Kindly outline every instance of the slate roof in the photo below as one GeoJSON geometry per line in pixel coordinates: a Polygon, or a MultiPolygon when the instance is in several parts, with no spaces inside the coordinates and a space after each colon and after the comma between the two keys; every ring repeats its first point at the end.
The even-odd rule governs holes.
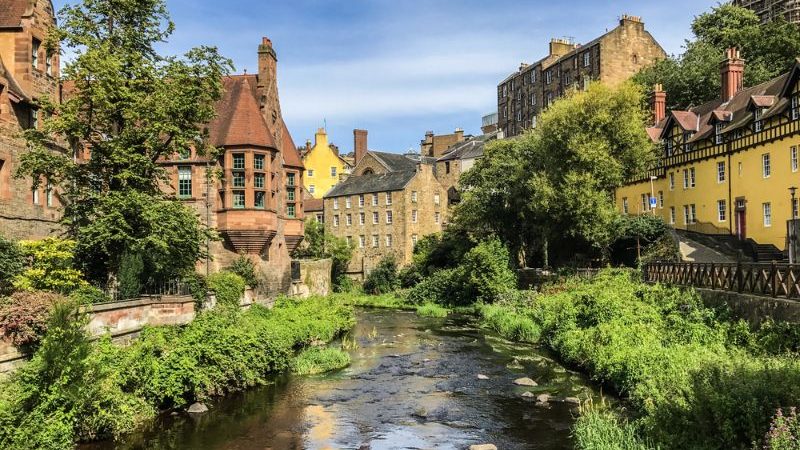
{"type": "Polygon", "coordinates": [[[395,153],[391,153],[375,151],[370,151],[370,153],[386,166],[389,171],[415,171],[417,162],[407,157],[407,156],[395,153]]]}
{"type": "Polygon", "coordinates": [[[28,11],[28,9],[33,3],[29,0],[3,0],[4,5],[0,10],[0,28],[19,27],[21,26],[22,18],[28,11]]]}
{"type": "Polygon", "coordinates": [[[486,142],[495,139],[497,135],[497,131],[472,138],[460,143],[454,145],[437,161],[447,161],[459,159],[467,159],[476,158],[482,156],[486,142]]]}
{"type": "Polygon", "coordinates": [[[379,174],[372,174],[356,176],[352,176],[334,186],[324,197],[328,198],[369,193],[378,192],[395,191],[402,190],[416,174],[416,169],[409,171],[396,171],[379,174]]]}

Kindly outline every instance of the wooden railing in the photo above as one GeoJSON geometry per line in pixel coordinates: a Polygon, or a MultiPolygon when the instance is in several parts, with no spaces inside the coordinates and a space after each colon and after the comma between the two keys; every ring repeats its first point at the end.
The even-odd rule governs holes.
{"type": "Polygon", "coordinates": [[[796,299],[800,298],[800,266],[786,264],[766,263],[681,263],[655,262],[646,264],[643,269],[643,274],[645,281],[716,290],[722,290],[755,295],[796,299]]]}

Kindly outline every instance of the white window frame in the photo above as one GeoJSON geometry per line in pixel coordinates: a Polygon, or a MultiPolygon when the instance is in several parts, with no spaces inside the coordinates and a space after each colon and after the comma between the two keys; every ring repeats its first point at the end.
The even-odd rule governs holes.
{"type": "Polygon", "coordinates": [[[393,245],[393,237],[391,234],[387,234],[385,240],[385,245],[387,248],[391,248],[393,245]]]}
{"type": "Polygon", "coordinates": [[[365,212],[360,212],[359,215],[359,224],[362,226],[364,226],[366,221],[365,218],[365,212]]]}
{"type": "Polygon", "coordinates": [[[764,111],[760,108],[756,108],[754,111],[754,132],[758,133],[762,131],[763,129],[763,123],[761,119],[763,112],[764,111]]]}
{"type": "Polygon", "coordinates": [[[366,244],[366,239],[365,235],[359,235],[359,248],[365,248],[366,244]]]}
{"type": "Polygon", "coordinates": [[[688,205],[683,205],[683,209],[684,215],[683,213],[684,219],[684,225],[688,226],[690,223],[689,209],[688,205]]]}
{"type": "Polygon", "coordinates": [[[359,208],[363,208],[365,205],[365,198],[364,194],[359,194],[358,200],[359,206],[359,208]]]}
{"type": "Polygon", "coordinates": [[[669,174],[669,190],[672,191],[674,190],[675,186],[675,179],[674,174],[675,173],[671,172],[669,174]]]}
{"type": "Polygon", "coordinates": [[[683,188],[684,190],[689,188],[689,173],[688,169],[683,169],[683,188]]]}
{"type": "Polygon", "coordinates": [[[331,165],[330,170],[331,177],[337,177],[337,167],[331,165]]]}
{"type": "Polygon", "coordinates": [[[627,215],[629,212],[629,206],[628,199],[627,197],[623,197],[622,200],[622,212],[627,215]]]}
{"type": "Polygon", "coordinates": [[[696,172],[694,167],[689,168],[689,176],[690,188],[695,188],[696,186],[696,172]]]}
{"type": "Polygon", "coordinates": [[[583,54],[583,59],[584,67],[588,67],[591,66],[591,53],[588,51],[583,54]]]}
{"type": "Polygon", "coordinates": [[[763,227],[772,227],[772,223],[771,202],[762,203],[763,227]]]}
{"type": "Polygon", "coordinates": [[[387,210],[385,215],[386,223],[387,224],[392,224],[393,222],[393,214],[391,210],[387,210]]]}
{"type": "Polygon", "coordinates": [[[676,220],[676,211],[674,206],[671,206],[670,209],[670,224],[674,225],[676,220]]]}
{"type": "Polygon", "coordinates": [[[334,198],[333,201],[333,208],[334,210],[338,210],[339,208],[339,200],[338,198],[334,198]]]}
{"type": "Polygon", "coordinates": [[[762,178],[766,179],[771,177],[771,160],[770,153],[763,153],[762,156],[762,178]]]}
{"type": "Polygon", "coordinates": [[[800,118],[800,99],[797,95],[793,95],[791,99],[791,118],[792,120],[796,120],[800,118]]]}
{"type": "Polygon", "coordinates": [[[725,125],[721,122],[717,122],[715,125],[715,143],[718,145],[723,143],[723,137],[722,130],[724,126],[725,125]]]}
{"type": "Polygon", "coordinates": [[[373,193],[372,196],[372,206],[378,206],[378,195],[377,193],[373,193]]]}
{"type": "Polygon", "coordinates": [[[790,167],[792,172],[797,172],[799,167],[798,162],[798,147],[796,146],[791,146],[790,149],[790,167]]]}
{"type": "Polygon", "coordinates": [[[309,193],[314,194],[315,192],[315,185],[311,184],[313,185],[309,185],[309,193]]]}
{"type": "Polygon", "coordinates": [[[434,214],[435,224],[439,224],[441,220],[441,213],[439,212],[435,212],[434,214]]]}
{"type": "Polygon", "coordinates": [[[334,215],[333,220],[333,226],[335,227],[339,227],[340,220],[340,216],[337,214],[338,215],[334,215]]]}
{"type": "Polygon", "coordinates": [[[380,240],[379,235],[375,234],[373,235],[372,236],[372,247],[374,248],[378,248],[379,246],[379,242],[380,240]]]}
{"type": "Polygon", "coordinates": [[[411,219],[412,217],[412,223],[417,223],[418,217],[418,210],[412,210],[411,219]]]}
{"type": "Polygon", "coordinates": [[[434,194],[434,205],[440,205],[440,195],[438,192],[434,194]]]}
{"type": "Polygon", "coordinates": [[[689,207],[690,216],[691,224],[695,224],[697,221],[696,205],[694,204],[690,204],[689,207]]]}
{"type": "Polygon", "coordinates": [[[373,224],[379,224],[379,213],[376,211],[375,211],[371,214],[373,214],[373,224]]]}
{"type": "Polygon", "coordinates": [[[718,216],[717,221],[721,223],[727,221],[727,207],[726,200],[722,199],[724,200],[718,200],[717,203],[717,210],[718,216]]]}
{"type": "Polygon", "coordinates": [[[385,201],[386,206],[390,206],[392,205],[392,201],[391,192],[387,192],[385,193],[386,197],[386,203],[385,201]]]}
{"type": "Polygon", "coordinates": [[[717,161],[717,183],[721,183],[725,182],[726,178],[726,166],[725,161],[717,161]]]}
{"type": "Polygon", "coordinates": [[[345,207],[346,209],[350,209],[352,206],[352,201],[350,196],[346,196],[348,197],[345,197],[345,207]]]}
{"type": "Polygon", "coordinates": [[[346,226],[352,226],[352,216],[349,212],[347,215],[346,213],[346,226]]]}

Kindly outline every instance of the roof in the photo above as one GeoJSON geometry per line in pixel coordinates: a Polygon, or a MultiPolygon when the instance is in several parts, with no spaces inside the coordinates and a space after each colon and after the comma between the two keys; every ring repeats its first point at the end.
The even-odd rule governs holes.
{"type": "Polygon", "coordinates": [[[497,132],[495,132],[475,137],[452,146],[448,152],[438,159],[438,161],[449,161],[459,159],[467,159],[476,158],[482,156],[486,141],[496,138],[497,132]]]}
{"type": "Polygon", "coordinates": [[[21,18],[31,11],[28,8],[33,6],[31,0],[3,0],[4,6],[0,10],[0,27],[4,28],[13,27],[20,27],[22,21],[21,18]]]}
{"type": "Polygon", "coordinates": [[[369,152],[390,171],[415,171],[416,169],[417,162],[401,154],[382,152],[374,151],[369,152]]]}
{"type": "Polygon", "coordinates": [[[303,201],[303,206],[305,212],[323,211],[323,199],[310,198],[303,201]]]}
{"type": "Polygon", "coordinates": [[[775,102],[775,97],[771,95],[751,95],[751,101],[754,106],[761,108],[766,108],[772,106],[775,102]]]}
{"type": "Polygon", "coordinates": [[[284,165],[294,167],[303,168],[304,166],[297,148],[294,143],[288,128],[282,118],[281,119],[283,144],[282,153],[283,153],[284,165]]]}
{"type": "Polygon", "coordinates": [[[209,125],[209,129],[212,146],[252,145],[263,147],[277,148],[258,105],[256,91],[257,83],[255,75],[239,75],[222,78],[224,92],[222,98],[217,102],[215,107],[217,115],[209,125]]]}
{"type": "Polygon", "coordinates": [[[352,176],[334,186],[323,198],[328,198],[360,194],[402,190],[408,183],[417,174],[416,170],[406,171],[395,171],[379,174],[371,174],[356,176],[352,176]]]}
{"type": "Polygon", "coordinates": [[[7,89],[12,98],[12,101],[20,101],[31,102],[31,97],[23,90],[14,77],[11,71],[9,71],[3,63],[2,58],[0,58],[0,83],[4,77],[7,82],[7,89]]]}

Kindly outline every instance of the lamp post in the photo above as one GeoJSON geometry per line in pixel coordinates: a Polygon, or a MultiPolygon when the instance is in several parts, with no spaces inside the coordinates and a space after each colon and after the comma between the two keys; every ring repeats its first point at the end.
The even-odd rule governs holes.
{"type": "MultiPolygon", "coordinates": [[[[650,175],[651,193],[651,198],[655,198],[654,185],[654,181],[658,178],[655,176],[650,175]]],[[[651,205],[651,209],[654,216],[656,213],[656,208],[652,206],[651,205]]]]}
{"type": "Polygon", "coordinates": [[[797,212],[795,207],[796,203],[796,195],[797,187],[792,185],[789,189],[791,197],[791,216],[792,218],[789,230],[790,247],[789,250],[789,263],[794,264],[796,257],[796,242],[797,238],[796,233],[796,226],[797,212]]]}

